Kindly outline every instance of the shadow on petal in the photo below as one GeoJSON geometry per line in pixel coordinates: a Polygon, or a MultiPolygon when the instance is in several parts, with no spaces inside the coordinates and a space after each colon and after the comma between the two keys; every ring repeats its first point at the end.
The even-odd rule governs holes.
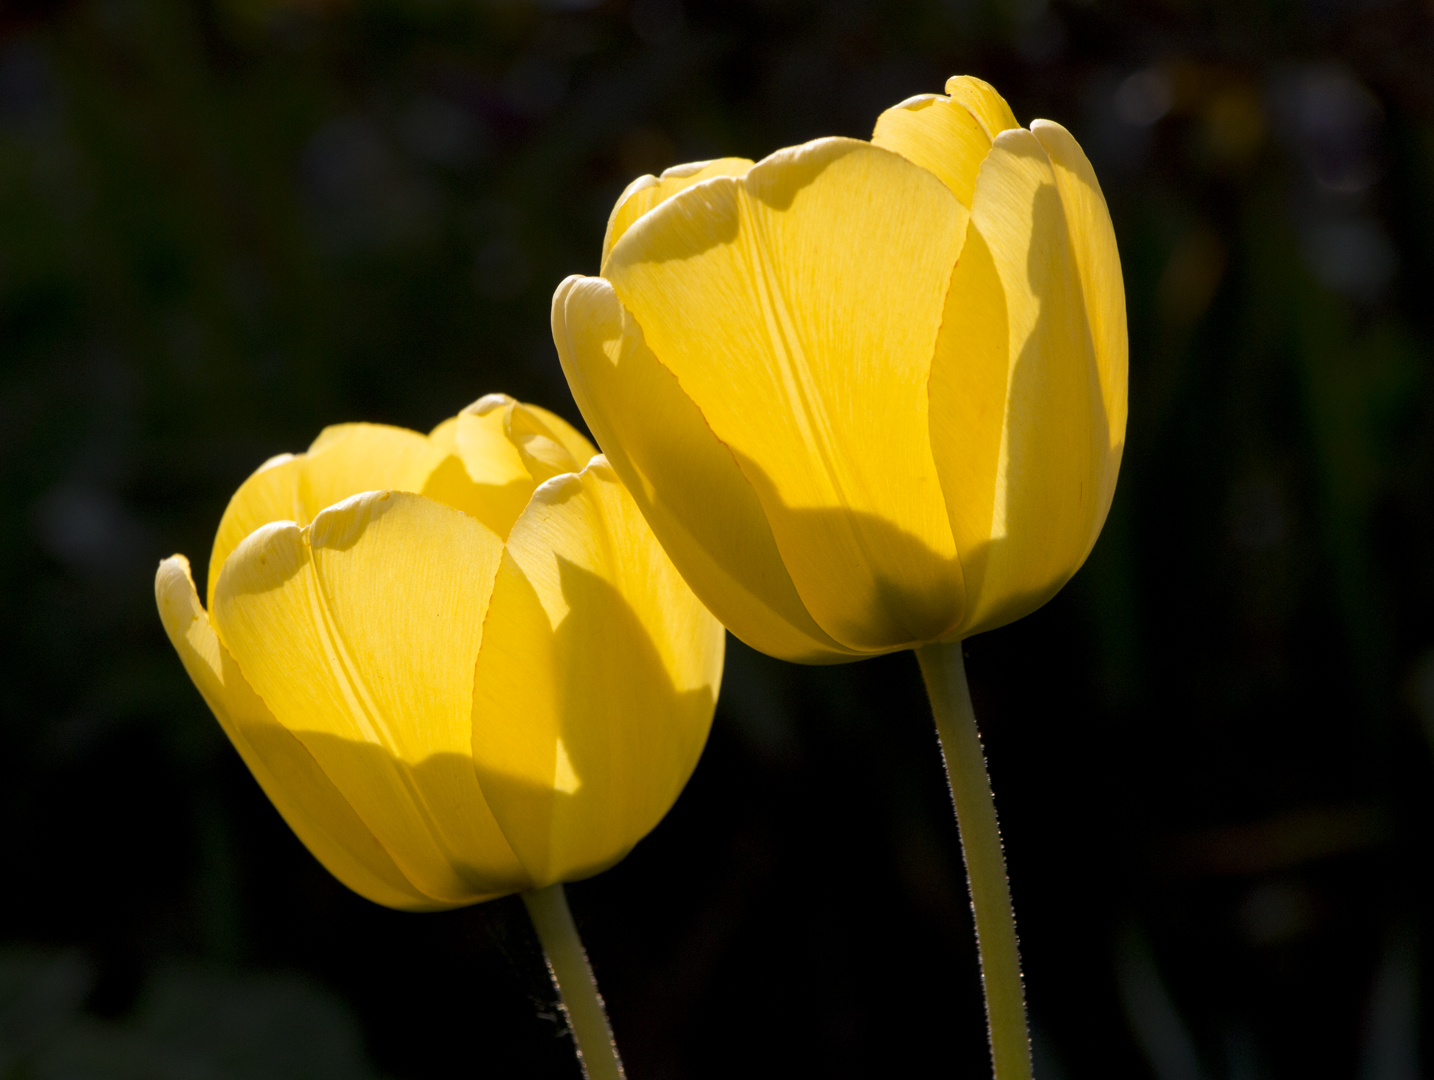
{"type": "Polygon", "coordinates": [[[961,555],[949,556],[936,551],[921,538],[875,514],[846,508],[806,508],[784,505],[775,484],[755,460],[733,451],[744,474],[757,492],[783,560],[808,611],[826,633],[846,647],[867,654],[894,651],[944,637],[956,629],[966,608],[961,555]]]}
{"type": "MultiPolygon", "coordinates": [[[[323,761],[325,775],[336,770],[347,776],[380,776],[397,772],[404,777],[411,792],[434,793],[461,787],[462,778],[472,774],[473,760],[460,754],[438,752],[416,762],[403,761],[376,744],[343,738],[326,732],[294,732],[313,758],[323,761]]],[[[501,868],[450,854],[443,867],[430,867],[426,874],[408,875],[422,880],[441,877],[462,882],[465,887],[455,889],[432,901],[432,909],[469,905],[532,888],[532,883],[524,874],[513,874],[511,860],[504,851],[501,868]]],[[[378,798],[358,806],[361,801],[349,796],[360,816],[370,823],[383,820],[385,794],[379,791],[378,798]]],[[[395,863],[412,866],[416,853],[393,851],[395,863]]],[[[430,800],[429,810],[437,816],[454,810],[433,805],[430,800]]]]}
{"type": "Polygon", "coordinates": [[[525,506],[536,484],[529,478],[518,479],[502,485],[477,483],[471,479],[461,458],[451,454],[441,462],[427,478],[420,494],[466,513],[480,521],[501,538],[505,538],[525,506]]]}
{"type": "Polygon", "coordinates": [[[523,627],[529,680],[517,685],[511,658],[497,634],[483,643],[475,679],[475,765],[486,797],[502,830],[537,885],[591,876],[615,864],[662,819],[689,778],[706,740],[716,702],[716,686],[676,687],[655,641],[625,597],[601,576],[558,557],[561,591],[568,610],[554,629],[532,585],[514,564],[506,564],[494,592],[493,611],[523,627]]]}

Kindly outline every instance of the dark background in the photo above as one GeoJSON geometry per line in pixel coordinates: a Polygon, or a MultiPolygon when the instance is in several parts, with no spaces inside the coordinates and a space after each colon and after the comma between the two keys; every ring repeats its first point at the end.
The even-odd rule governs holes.
{"type": "MultiPolygon", "coordinates": [[[[1130,420],[1125,463],[1110,519],[1089,564],[1053,603],[1020,623],[968,642],[968,665],[1004,824],[1042,1078],[1417,1080],[1434,1061],[1426,980],[1434,947],[1434,621],[1434,197],[1434,8],[1425,0],[926,0],[688,0],[361,0],[320,5],[257,0],[98,0],[0,7],[0,942],[0,1078],[577,1076],[518,900],[439,915],[398,915],[346,893],[296,842],[225,741],[163,636],[151,597],[156,559],[180,550],[203,566],[225,500],[254,466],[340,420],[367,419],[426,429],[487,391],[502,390],[576,418],[548,333],[548,298],[564,274],[595,271],[606,212],[630,177],[678,162],[730,154],[754,157],[824,133],[866,137],[880,109],[965,71],[995,82],[1022,119],[1057,118],[1081,138],[1107,191],[1122,253],[1131,314],[1130,420]]],[[[676,810],[621,866],[569,889],[633,1077],[986,1075],[983,1014],[958,844],[915,662],[906,654],[839,668],[787,667],[734,644],[710,745],[676,810]]]]}

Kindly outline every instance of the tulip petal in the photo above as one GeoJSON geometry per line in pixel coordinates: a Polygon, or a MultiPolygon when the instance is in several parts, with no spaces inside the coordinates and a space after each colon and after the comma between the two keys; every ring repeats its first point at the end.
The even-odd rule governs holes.
{"type": "Polygon", "coordinates": [[[927,430],[927,379],[946,290],[963,239],[961,204],[935,176],[895,154],[852,139],[825,139],[774,154],[739,179],[715,178],[671,198],[636,222],[614,247],[604,272],[653,349],[733,454],[760,498],[781,555],[805,607],[828,635],[855,651],[890,651],[941,636],[958,624],[964,605],[961,571],[944,506],[927,430]]]}
{"type": "Polygon", "coordinates": [[[990,140],[994,140],[1000,133],[1020,126],[1006,101],[989,83],[972,76],[955,76],[947,80],[945,90],[951,100],[965,106],[982,126],[990,140]]]}
{"type": "Polygon", "coordinates": [[[549,437],[561,444],[566,450],[575,466],[575,470],[582,470],[598,452],[589,440],[567,421],[553,412],[533,404],[525,404],[521,407],[530,415],[537,418],[546,429],[549,437]]]}
{"type": "Polygon", "coordinates": [[[304,527],[323,509],[358,492],[385,489],[419,491],[444,457],[444,438],[433,441],[414,431],[385,425],[355,423],[327,426],[303,455],[283,454],[270,459],[244,482],[231,500],[221,520],[211,554],[208,578],[207,601],[212,610],[215,588],[225,560],[236,545],[260,526],[275,521],[292,521],[304,527]]]}
{"type": "Polygon", "coordinates": [[[557,473],[580,470],[596,452],[590,442],[559,416],[537,406],[523,404],[504,394],[488,394],[434,430],[428,438],[436,449],[437,464],[422,483],[421,494],[471,514],[505,539],[538,483],[557,473]]]}
{"type": "Polygon", "coordinates": [[[479,399],[428,437],[442,455],[417,490],[423,495],[460,510],[482,522],[501,538],[505,538],[537,484],[505,430],[504,411],[514,401],[506,395],[495,394],[479,399]]]}
{"type": "Polygon", "coordinates": [[[734,634],[761,652],[799,662],[840,662],[862,655],[837,644],[817,625],[803,605],[782,559],[758,498],[727,447],[723,446],[678,382],[646,345],[642,331],[619,301],[610,283],[599,278],[570,277],[559,286],[553,300],[552,325],[559,356],[578,406],[655,533],[696,593],[734,634]]]}
{"type": "Polygon", "coordinates": [[[636,220],[653,208],[680,191],[715,176],[743,176],[753,164],[751,160],[740,158],[724,158],[676,166],[665,170],[661,177],[643,176],[629,184],[617,201],[610,215],[602,247],[602,263],[605,264],[611,249],[636,220]]]}
{"type": "Polygon", "coordinates": [[[474,765],[500,824],[536,887],[591,875],[615,863],[663,817],[685,785],[705,744],[722,675],[723,629],[692,593],[661,549],[635,503],[604,459],[598,456],[580,474],[559,476],[540,487],[511,533],[492,597],[474,677],[473,746],[474,765]]]}
{"type": "Polygon", "coordinates": [[[1092,547],[1105,519],[1114,493],[1124,445],[1127,412],[1128,346],[1126,311],[1121,264],[1108,208],[1088,158],[1067,130],[1055,122],[1035,120],[1031,130],[1049,155],[1068,224],[1075,262],[1078,269],[1095,353],[1108,432],[1108,448],[1098,490],[1096,520],[1090,542],[1092,547]]]}
{"type": "Polygon", "coordinates": [[[469,903],[525,888],[528,882],[485,802],[470,760],[472,671],[502,546],[498,537],[471,517],[420,495],[370,491],[321,512],[307,531],[289,523],[273,523],[255,532],[234,550],[219,577],[214,618],[220,638],[280,723],[296,735],[413,883],[426,894],[448,903],[469,903]]]}
{"type": "Polygon", "coordinates": [[[353,423],[326,427],[304,456],[299,476],[298,499],[301,514],[292,519],[301,527],[310,523],[324,509],[360,492],[382,490],[417,492],[442,456],[442,450],[424,435],[407,429],[378,424],[353,423]]]}
{"type": "Polygon", "coordinates": [[[1092,543],[1108,446],[1106,419],[1080,275],[1054,171],[1040,142],[1028,131],[1017,129],[998,135],[980,173],[973,200],[964,273],[956,273],[932,374],[932,414],[948,418],[945,435],[932,425],[943,485],[966,571],[970,602],[960,635],[966,636],[1012,621],[1048,600],[1080,566],[1092,543]],[[993,486],[971,474],[989,468],[1001,360],[1006,361],[1003,419],[993,486]],[[970,420],[969,461],[962,460],[962,437],[952,432],[970,420]],[[994,277],[1004,298],[1005,334],[1000,331],[994,277]],[[990,516],[981,521],[990,489],[990,516]],[[983,531],[990,543],[979,545],[983,531]]]}
{"type": "Polygon", "coordinates": [[[556,475],[577,471],[581,468],[565,445],[555,437],[553,432],[536,412],[514,401],[504,412],[504,432],[515,448],[536,485],[556,475]]]}
{"type": "Polygon", "coordinates": [[[224,563],[234,548],[255,529],[276,520],[292,520],[301,513],[297,503],[298,475],[302,467],[302,459],[291,454],[283,454],[270,459],[246,479],[231,499],[221,519],[211,552],[207,578],[207,607],[213,609],[215,589],[224,563]]]}
{"type": "Polygon", "coordinates": [[[952,190],[964,208],[969,209],[979,167],[990,149],[991,138],[971,111],[961,103],[936,95],[919,95],[886,110],[877,120],[871,141],[874,145],[893,151],[933,173],[952,190]]]}
{"type": "Polygon", "coordinates": [[[961,256],[952,276],[941,330],[934,353],[929,384],[931,443],[967,590],[967,621],[979,604],[990,539],[1006,413],[1011,351],[1005,292],[985,238],[974,223],[969,226],[961,256]]]}
{"type": "Polygon", "coordinates": [[[163,626],[189,674],[229,738],[267,796],[310,852],[345,885],[376,903],[405,910],[435,910],[450,906],[422,893],[409,882],[386,851],[317,764],[307,749],[279,723],[246,681],[240,669],[219,640],[197,596],[187,558],[175,556],[161,562],[154,589],[163,626]]]}

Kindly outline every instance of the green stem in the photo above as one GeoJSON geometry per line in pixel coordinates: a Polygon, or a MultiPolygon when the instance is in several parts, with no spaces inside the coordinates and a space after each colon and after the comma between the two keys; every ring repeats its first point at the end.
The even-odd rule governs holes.
{"type": "Polygon", "coordinates": [[[955,810],[968,878],[985,997],[994,1076],[998,1080],[1032,1080],[1032,1067],[1016,929],[996,811],[966,677],[960,642],[948,644],[932,643],[915,650],[932,706],[955,810]]]}
{"type": "Polygon", "coordinates": [[[522,894],[524,901],[544,951],[553,981],[559,993],[562,1007],[573,1035],[578,1059],[587,1080],[623,1080],[625,1075],[609,1025],[604,1004],[566,900],[563,884],[559,883],[522,894]]]}

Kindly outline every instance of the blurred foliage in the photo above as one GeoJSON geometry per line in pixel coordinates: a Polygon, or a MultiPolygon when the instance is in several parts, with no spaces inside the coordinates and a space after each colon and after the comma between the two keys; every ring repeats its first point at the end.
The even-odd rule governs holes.
{"type": "Polygon", "coordinates": [[[185,1080],[200,1076],[223,1080],[368,1080],[375,1075],[364,1058],[358,1025],[347,1009],[303,979],[266,976],[225,977],[182,969],[160,971],[145,991],[133,1018],[129,1023],[101,1022],[85,1015],[81,1005],[94,977],[87,962],[75,952],[48,954],[34,950],[13,949],[0,955],[0,1076],[52,1080],[82,1076],[90,1080],[185,1080]]]}
{"type": "MultiPolygon", "coordinates": [[[[380,910],[344,892],[295,842],[224,741],[163,638],[149,593],[157,557],[186,551],[200,576],[227,496],[269,454],[303,448],[325,423],[364,418],[426,429],[483,393],[500,389],[575,417],[548,335],[548,297],[565,273],[594,272],[606,211],[629,178],[681,161],[770,150],[822,134],[867,135],[880,109],[965,71],[993,80],[1021,116],[1059,119],[1083,141],[1107,190],[1125,263],[1132,340],[1130,438],[1112,517],[1085,571],[1044,611],[969,644],[969,665],[1005,828],[1043,1077],[1415,1077],[1424,1069],[1434,833],[1434,399],[1430,386],[1434,320],[1434,13],[1425,0],[831,0],[310,0],[28,0],[0,15],[0,593],[7,617],[0,631],[0,934],[18,943],[0,964],[0,1076],[369,1075],[408,1077],[577,1074],[517,901],[420,918],[380,910]]],[[[906,655],[830,670],[781,666],[735,645],[709,752],[673,815],[616,870],[570,890],[634,1076],[898,1075],[944,1057],[953,1075],[984,1074],[984,1031],[960,858],[916,667],[906,655]]]]}

